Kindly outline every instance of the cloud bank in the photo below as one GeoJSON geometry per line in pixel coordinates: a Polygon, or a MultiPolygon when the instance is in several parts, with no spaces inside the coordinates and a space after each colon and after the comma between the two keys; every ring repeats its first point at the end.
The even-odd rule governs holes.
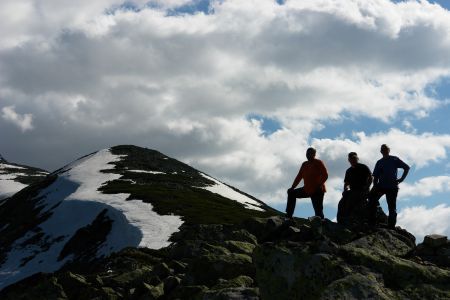
{"type": "Polygon", "coordinates": [[[167,1],[134,1],[125,3],[113,0],[89,1],[57,1],[5,0],[0,2],[0,107],[2,111],[0,139],[7,142],[0,148],[10,159],[53,169],[85,153],[112,145],[130,143],[154,148],[183,160],[270,203],[285,202],[285,190],[291,183],[309,145],[314,145],[330,170],[328,206],[335,207],[339,197],[343,173],[347,167],[346,153],[357,150],[363,161],[372,167],[379,155],[379,144],[386,143],[414,168],[418,169],[447,160],[450,143],[450,135],[413,131],[413,123],[448,104],[427,93],[427,87],[450,75],[450,12],[427,1],[405,1],[395,3],[387,0],[353,1],[310,0],[277,2],[272,0],[212,1],[207,12],[180,13],[177,8],[197,5],[200,1],[175,0],[167,1]],[[402,118],[408,129],[374,130],[367,134],[359,128],[352,136],[315,138],[328,121],[362,118],[388,124],[402,118]],[[269,118],[279,123],[277,130],[267,135],[260,119],[269,118]]]}

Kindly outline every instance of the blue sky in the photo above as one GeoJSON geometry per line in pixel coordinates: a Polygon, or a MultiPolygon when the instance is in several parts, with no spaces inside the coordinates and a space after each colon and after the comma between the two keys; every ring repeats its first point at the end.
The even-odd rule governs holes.
{"type": "MultiPolygon", "coordinates": [[[[385,122],[371,118],[363,117],[351,117],[341,120],[324,122],[324,129],[313,132],[310,138],[327,138],[331,139],[343,135],[348,137],[352,137],[352,132],[357,131],[362,131],[369,134],[381,131],[386,131],[393,127],[409,130],[413,130],[418,133],[432,132],[447,134],[450,127],[450,105],[443,104],[442,107],[431,112],[428,116],[419,118],[410,115],[406,115],[401,118],[397,118],[389,122],[385,122]],[[410,120],[414,128],[405,128],[403,122],[405,119],[410,120]]],[[[405,182],[414,182],[424,177],[444,175],[449,175],[450,166],[446,162],[434,164],[419,169],[413,168],[405,182]]],[[[443,201],[447,203],[449,195],[447,191],[440,193],[436,193],[431,197],[408,197],[408,201],[398,201],[398,211],[403,207],[418,204],[428,207],[433,207],[443,201]]],[[[440,82],[430,86],[430,92],[435,97],[443,102],[450,99],[450,80],[441,80],[440,82]]],[[[266,134],[270,134],[280,129],[281,124],[272,119],[266,119],[260,116],[252,116],[250,117],[262,121],[262,128],[266,134]]],[[[298,216],[305,217],[315,214],[310,204],[306,203],[298,203],[295,213],[298,216]]],[[[325,214],[332,219],[336,213],[336,209],[325,206],[325,214]]],[[[277,204],[276,208],[283,211],[285,207],[284,204],[277,204]]],[[[385,201],[381,201],[382,208],[387,212],[387,205],[385,201]]],[[[362,162],[370,166],[374,166],[375,161],[369,162],[362,162]]],[[[395,155],[395,149],[393,149],[391,154],[395,155]]]]}

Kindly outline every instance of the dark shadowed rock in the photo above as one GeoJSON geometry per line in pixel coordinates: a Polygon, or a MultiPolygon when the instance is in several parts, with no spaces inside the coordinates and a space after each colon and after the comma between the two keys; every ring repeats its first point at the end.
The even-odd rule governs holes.
{"type": "Polygon", "coordinates": [[[436,248],[447,244],[447,237],[442,235],[434,234],[430,235],[428,235],[424,237],[424,239],[423,244],[430,247],[436,248]]]}

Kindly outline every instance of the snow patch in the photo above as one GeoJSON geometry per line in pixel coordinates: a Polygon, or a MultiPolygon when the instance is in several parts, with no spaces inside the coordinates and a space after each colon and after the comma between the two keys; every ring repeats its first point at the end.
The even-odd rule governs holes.
{"type": "Polygon", "coordinates": [[[35,232],[30,232],[14,243],[5,263],[0,266],[0,290],[6,286],[38,272],[54,272],[63,266],[71,257],[58,261],[58,257],[64,246],[79,229],[91,224],[103,210],[107,209],[107,216],[113,221],[111,230],[106,240],[98,251],[98,255],[106,255],[120,250],[126,247],[145,247],[157,249],[170,245],[169,239],[172,234],[177,231],[183,222],[179,216],[162,216],[153,211],[152,206],[139,200],[127,200],[130,194],[103,194],[97,190],[100,186],[110,181],[119,179],[122,175],[118,174],[101,172],[112,168],[110,163],[120,160],[122,156],[113,155],[109,150],[102,150],[75,162],[63,168],[58,174],[58,178],[48,187],[40,192],[39,197],[43,197],[39,204],[43,206],[42,214],[52,209],[52,216],[39,226],[44,235],[39,243],[26,246],[23,242],[35,235],[35,232]],[[19,265],[26,259],[30,260],[23,266],[19,265]]]}
{"type": "Polygon", "coordinates": [[[203,187],[199,187],[220,195],[224,197],[238,202],[244,205],[245,208],[260,211],[265,211],[261,206],[261,204],[255,200],[250,198],[247,196],[236,191],[228,186],[217,180],[203,173],[199,173],[204,177],[214,182],[214,185],[203,187]]]}
{"type": "Polygon", "coordinates": [[[27,169],[24,167],[19,167],[21,166],[12,165],[3,163],[1,164],[0,165],[0,169],[27,169]]]}
{"type": "Polygon", "coordinates": [[[127,170],[127,172],[142,173],[157,174],[167,174],[164,172],[156,171],[140,170],[127,170]]]}
{"type": "Polygon", "coordinates": [[[9,175],[11,174],[6,175],[0,174],[0,200],[5,199],[11,196],[26,187],[27,185],[12,180],[16,178],[16,175],[9,175]]]}

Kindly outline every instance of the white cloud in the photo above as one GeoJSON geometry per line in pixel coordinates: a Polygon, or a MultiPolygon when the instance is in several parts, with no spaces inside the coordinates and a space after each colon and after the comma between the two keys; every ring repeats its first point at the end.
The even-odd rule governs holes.
{"type": "Polygon", "coordinates": [[[429,197],[436,193],[450,192],[450,176],[433,176],[431,177],[426,177],[419,180],[411,184],[407,183],[403,183],[401,186],[401,192],[399,195],[400,198],[425,197],[429,197]]]}
{"type": "Polygon", "coordinates": [[[424,206],[416,206],[403,208],[398,215],[398,225],[399,225],[411,232],[416,236],[417,242],[422,242],[425,235],[435,233],[450,236],[450,207],[446,204],[440,204],[434,207],[428,208],[424,206]]]}
{"type": "Polygon", "coordinates": [[[349,138],[325,139],[313,139],[312,143],[326,162],[327,160],[334,170],[342,174],[347,167],[346,155],[352,151],[357,152],[361,162],[367,164],[372,170],[377,160],[381,158],[380,147],[383,144],[388,144],[391,149],[391,154],[399,157],[411,166],[418,168],[422,168],[430,164],[444,161],[447,157],[447,152],[450,147],[450,135],[443,134],[423,133],[422,134],[405,132],[395,128],[385,132],[380,132],[368,135],[363,132],[354,133],[353,139],[349,138]]]}
{"type": "MultiPolygon", "coordinates": [[[[450,73],[450,12],[424,1],[395,4],[385,0],[357,1],[288,1],[282,6],[271,0],[245,1],[230,0],[213,2],[214,13],[176,16],[167,15],[164,9],[186,4],[185,0],[157,1],[159,8],[145,7],[145,1],[134,1],[142,10],[115,9],[124,1],[38,1],[5,1],[0,3],[0,100],[4,106],[15,106],[18,111],[29,111],[39,125],[26,140],[7,127],[0,132],[0,139],[10,141],[5,151],[15,154],[15,160],[33,160],[42,167],[55,168],[81,155],[109,145],[129,143],[151,147],[191,163],[204,171],[272,203],[285,201],[285,191],[292,183],[313,133],[328,120],[338,120],[344,116],[373,118],[389,123],[400,114],[422,118],[444,104],[425,92],[427,86],[450,73]],[[282,128],[268,137],[264,136],[259,123],[246,120],[249,114],[259,114],[279,120],[282,128]],[[44,137],[52,137],[43,143],[44,137]]],[[[402,159],[419,168],[446,159],[450,141],[449,135],[425,134],[393,130],[374,134],[357,133],[352,139],[312,140],[330,170],[329,193],[330,205],[335,205],[341,187],[339,181],[347,167],[346,154],[350,151],[358,151],[363,161],[372,166],[379,156],[379,145],[387,142],[402,159]]]]}
{"type": "Polygon", "coordinates": [[[14,106],[8,106],[2,108],[2,117],[4,120],[13,124],[20,128],[21,131],[23,132],[34,129],[32,122],[33,120],[33,115],[31,114],[25,114],[21,115],[16,112],[14,106]]]}

